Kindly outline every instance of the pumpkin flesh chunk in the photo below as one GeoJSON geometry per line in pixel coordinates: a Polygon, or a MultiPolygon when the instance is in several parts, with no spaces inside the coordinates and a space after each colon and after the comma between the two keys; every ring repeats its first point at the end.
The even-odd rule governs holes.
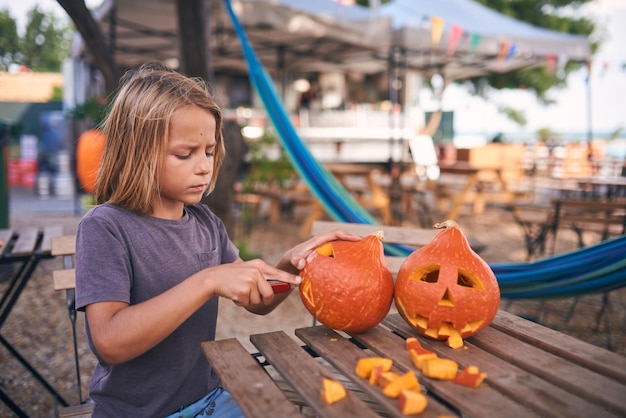
{"type": "Polygon", "coordinates": [[[321,395],[323,400],[328,404],[332,404],[345,398],[347,394],[345,389],[341,382],[331,379],[323,378],[322,383],[321,395]]]}

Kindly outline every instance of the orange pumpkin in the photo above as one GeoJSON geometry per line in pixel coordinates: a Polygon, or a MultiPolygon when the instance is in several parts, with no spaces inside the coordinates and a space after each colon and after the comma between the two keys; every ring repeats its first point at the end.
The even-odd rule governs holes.
{"type": "Polygon", "coordinates": [[[465,236],[454,221],[446,221],[434,227],[443,229],[432,242],[418,249],[408,256],[401,266],[396,280],[394,297],[396,306],[403,319],[421,334],[436,339],[446,339],[453,335],[460,334],[462,338],[467,338],[488,326],[493,320],[499,307],[500,295],[499,287],[494,273],[486,262],[472,250],[465,236]]]}
{"type": "Polygon", "coordinates": [[[319,248],[317,254],[300,273],[302,280],[299,290],[302,301],[307,310],[321,323],[336,330],[358,333],[368,330],[379,324],[388,312],[393,301],[393,277],[386,263],[381,238],[374,236],[368,236],[358,241],[334,241],[319,248]]]}
{"type": "Polygon", "coordinates": [[[86,131],[79,136],[76,151],[76,164],[77,176],[80,183],[84,190],[88,193],[92,192],[95,184],[97,172],[99,167],[104,149],[105,142],[105,138],[102,131],[94,128],[86,131]]]}

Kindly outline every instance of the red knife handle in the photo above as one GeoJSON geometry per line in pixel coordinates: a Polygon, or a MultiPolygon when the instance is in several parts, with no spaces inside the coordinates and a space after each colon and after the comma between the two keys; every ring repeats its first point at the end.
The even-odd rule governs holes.
{"type": "Polygon", "coordinates": [[[268,283],[270,283],[275,294],[283,293],[287,292],[292,289],[291,288],[291,284],[286,282],[275,281],[271,281],[268,283]]]}

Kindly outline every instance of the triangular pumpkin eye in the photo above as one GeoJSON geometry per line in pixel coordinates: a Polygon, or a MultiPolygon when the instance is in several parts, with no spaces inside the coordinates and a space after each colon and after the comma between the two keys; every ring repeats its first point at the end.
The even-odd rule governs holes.
{"type": "Polygon", "coordinates": [[[485,288],[483,283],[481,279],[475,274],[467,269],[459,268],[457,283],[460,286],[481,290],[485,288]]]}
{"type": "Polygon", "coordinates": [[[429,283],[437,283],[439,276],[440,265],[436,264],[431,264],[418,269],[411,273],[411,279],[414,280],[421,281],[429,283]]]}

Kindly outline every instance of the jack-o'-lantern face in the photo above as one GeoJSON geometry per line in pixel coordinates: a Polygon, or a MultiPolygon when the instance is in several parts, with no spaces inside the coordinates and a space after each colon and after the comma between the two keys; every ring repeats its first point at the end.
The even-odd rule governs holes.
{"type": "Polygon", "coordinates": [[[401,267],[395,284],[395,302],[399,312],[406,321],[421,334],[436,339],[446,339],[456,330],[461,337],[466,338],[476,333],[490,324],[497,313],[500,297],[499,289],[493,270],[470,247],[465,237],[455,223],[439,233],[432,242],[409,255],[401,267]]]}

